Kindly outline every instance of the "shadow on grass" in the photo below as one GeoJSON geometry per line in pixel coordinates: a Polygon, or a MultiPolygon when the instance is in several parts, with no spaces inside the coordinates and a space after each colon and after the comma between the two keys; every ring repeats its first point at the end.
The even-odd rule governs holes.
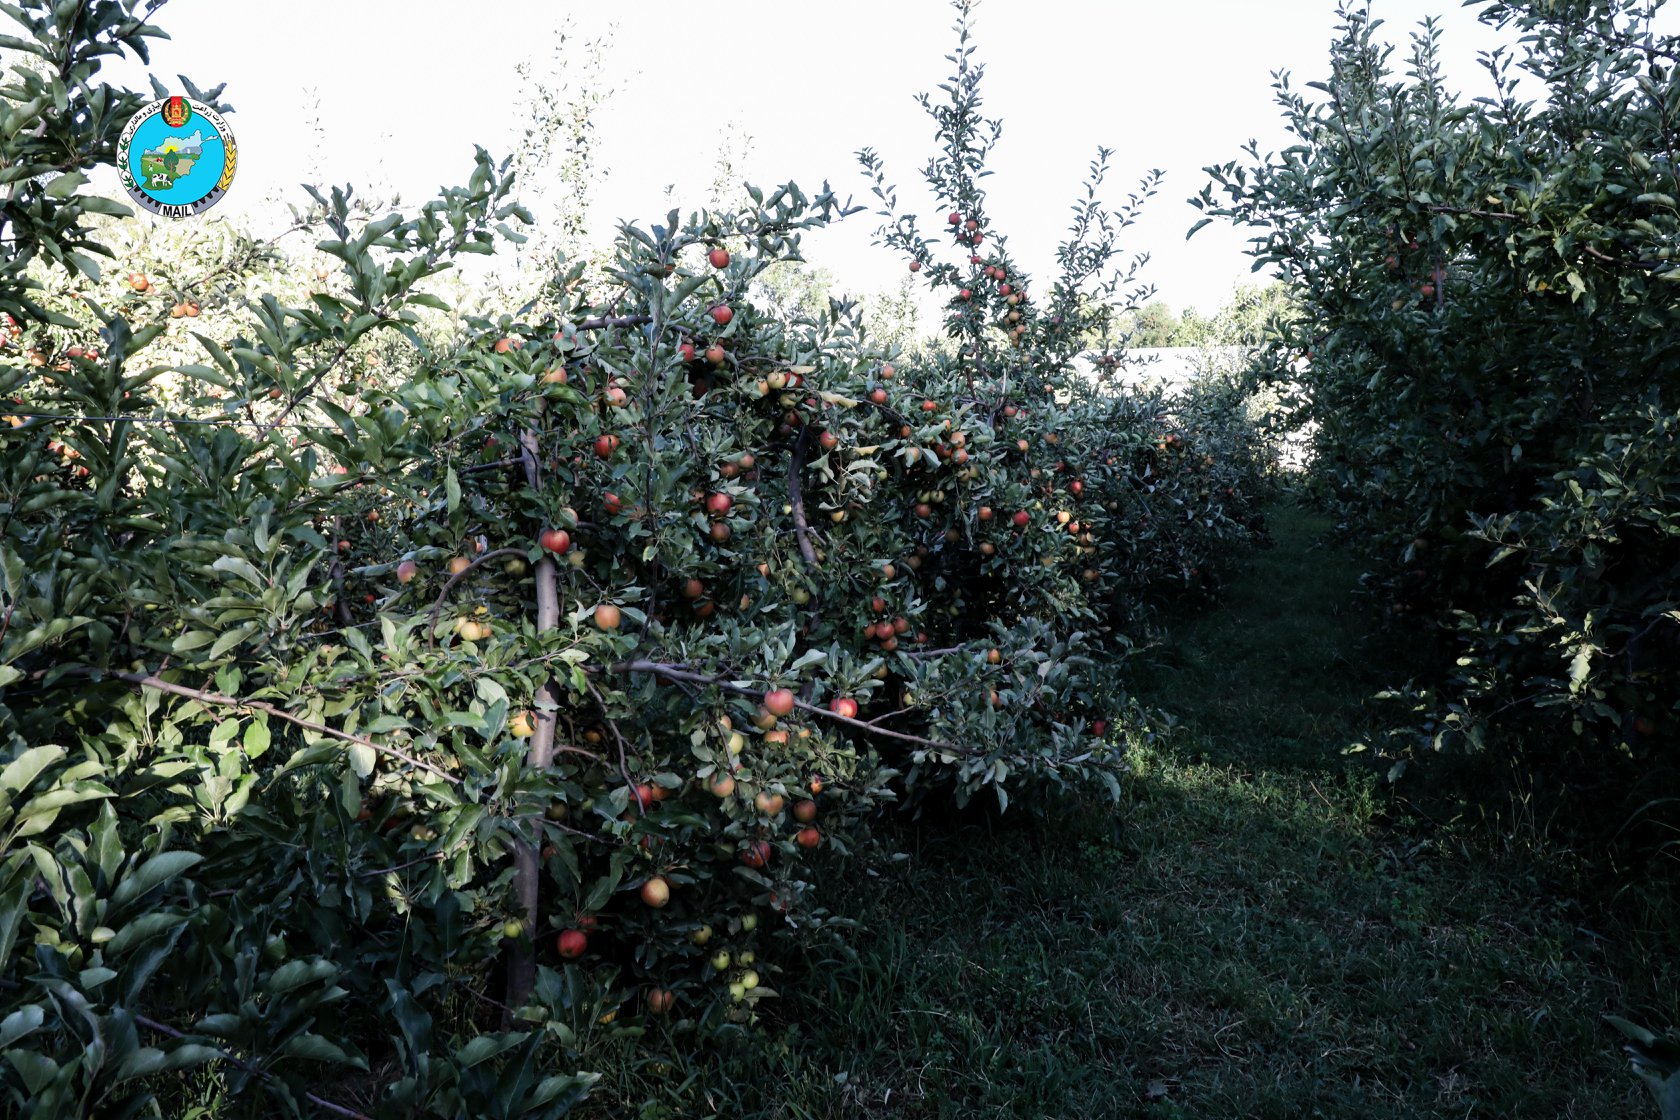
{"type": "Polygon", "coordinates": [[[668,1059],[613,1077],[587,1115],[762,1118],[1087,1117],[1642,1117],[1651,1109],[1600,1016],[1672,999],[1676,972],[1661,923],[1609,929],[1570,890],[1571,857],[1536,835],[1528,845],[1481,845],[1469,829],[1395,827],[1377,776],[1340,753],[1376,723],[1366,698],[1387,683],[1401,643],[1372,635],[1350,601],[1359,566],[1341,551],[1316,547],[1329,521],[1287,505],[1270,514],[1278,542],[1229,584],[1220,609],[1173,622],[1136,689],[1146,703],[1176,712],[1184,729],[1162,748],[1135,751],[1136,772],[1118,814],[1099,804],[1070,803],[1047,819],[979,811],[898,827],[883,839],[905,858],[835,866],[825,878],[825,904],[864,925],[845,942],[777,956],[801,961],[798,972],[767,978],[788,996],[765,1005],[770,1031],[693,1050],[673,1036],[668,1059]]]}
{"type": "Polygon", "coordinates": [[[1333,523],[1323,514],[1286,499],[1267,512],[1274,546],[1254,553],[1223,585],[1218,607],[1165,618],[1158,642],[1140,658],[1129,684],[1144,702],[1173,713],[1208,757],[1259,766],[1321,768],[1353,744],[1370,740],[1386,715],[1372,697],[1406,676],[1407,654],[1428,638],[1415,631],[1374,627],[1364,604],[1353,596],[1361,571],[1359,559],[1346,549],[1329,543],[1333,523]]]}

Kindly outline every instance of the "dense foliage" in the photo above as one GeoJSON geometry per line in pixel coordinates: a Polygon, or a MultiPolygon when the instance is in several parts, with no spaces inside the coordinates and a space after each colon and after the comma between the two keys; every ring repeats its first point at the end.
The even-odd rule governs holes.
{"type": "MultiPolygon", "coordinates": [[[[1391,747],[1403,761],[1417,751],[1457,746],[1507,757],[1540,776],[1572,757],[1600,770],[1613,757],[1632,760],[1644,777],[1673,775],[1672,745],[1680,738],[1680,447],[1680,262],[1680,185],[1674,147],[1680,111],[1680,40],[1654,31],[1660,5],[1625,0],[1516,0],[1485,5],[1481,19],[1515,34],[1516,48],[1484,59],[1497,94],[1468,101],[1447,89],[1440,70],[1438,28],[1427,22],[1415,36],[1405,73],[1396,74],[1363,6],[1345,5],[1330,78],[1303,94],[1281,78],[1276,91],[1296,143],[1275,155],[1213,169],[1214,181],[1197,202],[1209,213],[1259,227],[1257,260],[1277,267],[1294,284],[1303,312],[1271,354],[1272,378],[1291,386],[1298,420],[1315,424],[1316,469],[1377,560],[1371,581],[1396,627],[1433,627],[1441,637],[1439,668],[1400,692],[1419,715],[1391,747]]],[[[1638,785],[1639,801],[1660,787],[1638,785]]]]}
{"type": "Polygon", "coordinates": [[[33,0],[16,8],[15,65],[0,88],[0,311],[9,316],[0,379],[10,418],[0,436],[0,1100],[22,1117],[157,1114],[183,1091],[171,1072],[207,1066],[228,1094],[268,1093],[281,1114],[556,1116],[586,1095],[590,1040],[664,1019],[676,1033],[742,1030],[773,991],[780,956],[836,924],[815,898],[812,850],[848,851],[884,803],[1117,789],[1136,713],[1117,672],[1129,628],[1161,597],[1206,587],[1222,554],[1251,535],[1250,484],[1265,466],[1225,399],[1125,397],[1074,373],[1080,340],[1110,311],[1128,270],[1109,271],[1125,221],[1099,202],[1100,159],[1051,282],[1025,276],[991,226],[980,184],[989,137],[965,21],[949,105],[928,102],[944,149],[927,176],[948,217],[923,236],[866,155],[890,222],[882,238],[949,299],[948,344],[914,369],[864,336],[852,304],[779,313],[748,298],[762,270],[799,257],[799,234],[847,212],[833,194],[751,188],[739,208],[622,225],[598,286],[566,263],[532,304],[490,318],[461,315],[439,286],[455,259],[524,237],[507,165],[480,153],[470,181],[412,212],[360,215],[348,190],[317,191],[297,222],[322,238],[307,262],[239,236],[187,250],[86,188],[143,97],[96,81],[100,62],[160,34],[131,1],[65,5],[33,0]]]}

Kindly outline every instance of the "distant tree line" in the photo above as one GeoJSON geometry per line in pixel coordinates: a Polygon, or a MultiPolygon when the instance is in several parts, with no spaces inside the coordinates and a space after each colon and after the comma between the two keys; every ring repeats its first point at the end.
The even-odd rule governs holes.
{"type": "MultiPolygon", "coordinates": [[[[1230,302],[1209,316],[1191,306],[1178,313],[1165,301],[1154,300],[1119,314],[1116,324],[1121,336],[1111,341],[1124,341],[1129,347],[1144,348],[1223,346],[1257,346],[1262,342],[1268,323],[1280,316],[1290,317],[1294,310],[1287,285],[1275,281],[1268,284],[1239,285],[1234,289],[1230,302]]],[[[1093,337],[1087,343],[1093,347],[1103,346],[1101,338],[1093,337]]]]}

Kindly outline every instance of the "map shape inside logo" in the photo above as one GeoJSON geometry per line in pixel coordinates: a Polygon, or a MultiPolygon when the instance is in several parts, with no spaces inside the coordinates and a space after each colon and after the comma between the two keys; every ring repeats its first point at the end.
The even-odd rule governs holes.
{"type": "Polygon", "coordinates": [[[118,162],[124,187],[136,202],[154,213],[168,217],[187,217],[201,213],[224,197],[237,168],[236,144],[230,129],[216,111],[198,101],[183,97],[167,97],[152,103],[138,112],[125,129],[118,143],[118,162]]]}

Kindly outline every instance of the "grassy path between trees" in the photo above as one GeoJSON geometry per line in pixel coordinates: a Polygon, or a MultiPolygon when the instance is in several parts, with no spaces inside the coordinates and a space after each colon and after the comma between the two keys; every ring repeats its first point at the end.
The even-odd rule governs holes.
{"type": "Polygon", "coordinates": [[[1050,823],[1016,813],[906,829],[891,838],[909,858],[853,880],[832,905],[868,928],[804,975],[789,977],[772,1041],[607,1076],[602,1103],[616,1115],[756,1117],[1641,1117],[1656,1113],[1599,1016],[1664,1005],[1674,989],[1661,923],[1611,919],[1570,887],[1577,861],[1537,840],[1425,821],[1394,806],[1378,780],[1340,752],[1372,719],[1364,699],[1385,683],[1383,660],[1351,598],[1359,570],[1354,558],[1320,544],[1329,522],[1285,502],[1271,512],[1276,541],[1227,586],[1221,607],[1177,622],[1136,683],[1142,699],[1182,719],[1165,743],[1139,751],[1135,778],[1118,817],[1079,808],[1050,823]]]}

